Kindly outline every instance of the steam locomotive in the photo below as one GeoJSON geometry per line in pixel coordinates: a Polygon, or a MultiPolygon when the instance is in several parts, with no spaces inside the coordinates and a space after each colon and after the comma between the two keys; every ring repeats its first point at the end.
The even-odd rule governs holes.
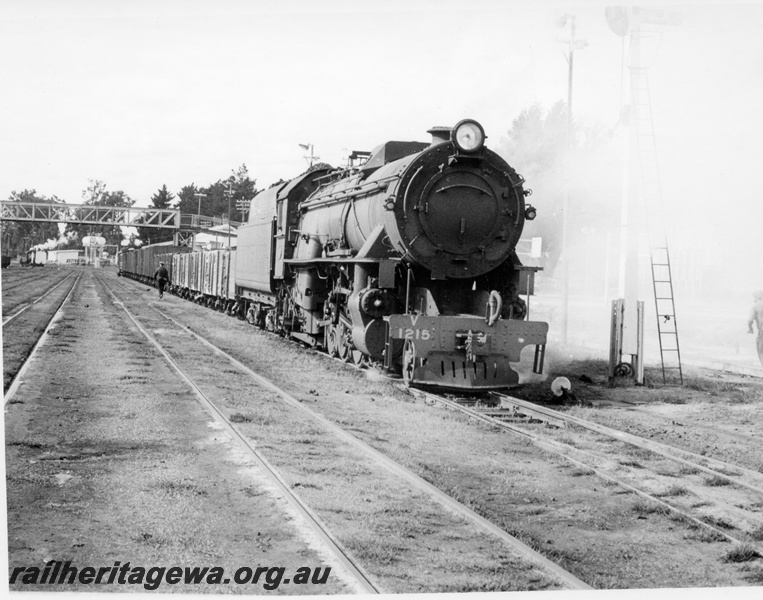
{"type": "Polygon", "coordinates": [[[248,223],[239,228],[236,251],[219,251],[213,260],[208,252],[187,254],[187,248],[146,248],[154,260],[120,255],[120,274],[150,278],[161,257],[171,266],[171,290],[178,294],[207,301],[260,327],[323,348],[331,355],[358,363],[370,361],[401,374],[406,383],[481,390],[517,385],[519,378],[511,363],[519,362],[522,348],[535,345],[531,370],[542,373],[548,323],[528,321],[526,304],[519,294],[530,292],[536,267],[522,267],[515,250],[526,220],[534,218],[536,210],[525,201],[524,179],[497,154],[485,147],[484,128],[474,120],[463,120],[453,128],[433,127],[431,143],[388,141],[369,153],[353,153],[353,158],[366,158],[362,164],[338,170],[324,164],[257,194],[252,200],[248,223]]]}

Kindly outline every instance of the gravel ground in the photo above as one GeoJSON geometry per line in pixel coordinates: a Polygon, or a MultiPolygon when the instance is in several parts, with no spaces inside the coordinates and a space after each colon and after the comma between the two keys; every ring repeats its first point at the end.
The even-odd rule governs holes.
{"type": "MultiPolygon", "coordinates": [[[[251,467],[247,466],[225,435],[209,426],[210,420],[155,353],[89,283],[56,329],[57,344],[44,349],[35,380],[25,383],[6,412],[10,556],[12,565],[41,565],[43,560],[75,558],[79,564],[112,565],[115,559],[140,564],[259,565],[308,566],[326,566],[328,559],[299,530],[251,467]]],[[[761,561],[728,562],[729,544],[711,541],[687,525],[644,507],[636,497],[531,446],[527,441],[415,400],[399,385],[351,368],[231,318],[170,296],[159,304],[154,292],[104,271],[107,279],[131,294],[147,313],[154,303],[286,389],[305,404],[483,514],[595,587],[642,588],[761,585],[761,561]]],[[[271,396],[237,384],[234,373],[216,372],[226,386],[216,399],[280,470],[291,485],[391,591],[457,591],[546,588],[549,584],[491,545],[475,543],[469,529],[445,526],[444,515],[381,475],[375,467],[331,443],[324,431],[271,396]]],[[[683,388],[610,386],[601,380],[600,361],[569,361],[552,355],[553,375],[590,376],[593,383],[576,383],[576,393],[602,407],[596,414],[603,422],[697,451],[718,447],[726,460],[737,459],[756,469],[756,435],[758,380],[700,372],[683,388]],[[636,402],[647,414],[618,410],[625,402],[636,402]],[[717,436],[702,435],[703,427],[717,436]]],[[[328,585],[279,587],[277,593],[346,593],[353,591],[333,571],[328,585]]],[[[262,592],[262,586],[177,586],[162,591],[262,592]]],[[[547,382],[524,387],[526,397],[549,395],[547,382]]],[[[186,345],[166,328],[163,341],[186,345]]]]}
{"type": "MultiPolygon", "coordinates": [[[[258,331],[213,312],[207,319],[192,318],[193,327],[258,371],[285,386],[292,394],[371,444],[522,538],[584,580],[596,586],[616,588],[750,585],[759,581],[758,564],[735,565],[724,562],[730,544],[708,542],[694,530],[654,512],[645,516],[639,500],[557,459],[539,452],[523,439],[493,432],[489,427],[474,424],[457,415],[416,402],[398,386],[379,379],[371,373],[355,371],[312,350],[302,349],[295,352],[293,343],[258,331]],[[305,375],[296,375],[293,366],[296,361],[305,375]]],[[[181,318],[183,314],[205,315],[204,309],[185,303],[172,303],[169,310],[181,318]]],[[[615,387],[612,392],[631,392],[625,388],[615,387]]],[[[651,393],[652,389],[641,389],[641,395],[651,393]]],[[[548,396],[548,383],[542,386],[548,396]]]]}
{"type": "MultiPolygon", "coordinates": [[[[354,587],[344,582],[340,572],[317,542],[306,536],[258,472],[196,402],[188,402],[189,393],[159,357],[106,300],[88,278],[78,288],[57,327],[51,333],[57,343],[42,347],[33,373],[7,406],[5,417],[10,566],[42,566],[51,559],[98,567],[130,562],[132,566],[223,566],[228,574],[243,566],[284,567],[289,574],[301,567],[333,567],[326,585],[282,585],[273,592],[288,594],[351,593],[354,587]]],[[[160,591],[262,593],[276,581],[275,571],[270,584],[261,580],[257,585],[214,584],[162,585],[160,591]]],[[[12,590],[51,590],[51,586],[14,584],[12,590]]],[[[75,583],[55,590],[99,589],[105,587],[75,583]]],[[[142,591],[141,585],[125,585],[118,588],[142,591]]]]}

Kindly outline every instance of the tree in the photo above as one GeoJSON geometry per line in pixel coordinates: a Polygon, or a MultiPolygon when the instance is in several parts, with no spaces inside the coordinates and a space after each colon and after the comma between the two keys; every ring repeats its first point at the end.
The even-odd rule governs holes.
{"type": "Polygon", "coordinates": [[[202,188],[197,188],[193,182],[192,184],[183,187],[177,195],[178,199],[174,207],[185,214],[199,214],[207,215],[207,197],[198,198],[196,194],[207,194],[206,190],[202,188]]]}
{"type": "Polygon", "coordinates": [[[238,203],[248,208],[250,202],[257,193],[256,187],[256,180],[250,179],[247,166],[243,164],[235,171],[233,171],[229,181],[232,185],[233,196],[232,197],[231,211],[233,220],[244,221],[246,210],[241,210],[236,207],[238,203]]]}
{"type": "MultiPolygon", "coordinates": [[[[165,242],[173,239],[174,234],[174,230],[170,228],[161,228],[143,227],[137,226],[138,237],[144,244],[165,242]]],[[[176,197],[168,190],[165,183],[151,198],[152,206],[157,209],[170,209],[172,200],[176,197]]],[[[135,245],[135,236],[131,236],[129,245],[135,245]]],[[[143,222],[143,218],[139,217],[135,223],[143,222]]]]}
{"type": "MultiPolygon", "coordinates": [[[[524,236],[542,237],[547,259],[544,266],[547,272],[552,273],[562,252],[563,205],[566,185],[567,105],[561,101],[545,112],[538,103],[525,110],[513,121],[512,126],[497,150],[527,181],[525,188],[533,189],[533,195],[529,200],[539,208],[537,220],[526,224],[524,236]]],[[[620,150],[612,145],[612,129],[597,123],[585,127],[573,120],[570,145],[568,226],[571,238],[571,246],[575,244],[575,235],[584,229],[588,232],[609,230],[616,226],[619,216],[620,172],[620,150]]]]}
{"type": "Polygon", "coordinates": [[[204,216],[219,217],[227,216],[229,205],[232,221],[243,221],[244,211],[238,209],[237,205],[239,201],[247,205],[256,194],[256,181],[250,178],[246,165],[242,164],[238,169],[232,170],[229,176],[205,187],[197,187],[193,184],[184,186],[178,194],[178,200],[175,206],[183,213],[195,214],[199,213],[204,216]],[[194,194],[206,194],[200,198],[194,194]]]}
{"type": "MultiPolygon", "coordinates": [[[[31,247],[46,243],[52,247],[66,245],[66,240],[61,234],[57,223],[37,221],[9,221],[2,224],[2,254],[10,256],[24,253],[31,247]]],[[[55,195],[50,198],[37,194],[35,189],[26,189],[20,192],[12,191],[8,200],[19,202],[62,203],[55,195]]]]}
{"type": "Polygon", "coordinates": [[[168,191],[166,184],[165,183],[159,191],[151,197],[152,204],[155,208],[162,209],[169,209],[172,201],[175,197],[172,193],[168,191]]]}
{"type": "MultiPolygon", "coordinates": [[[[100,180],[89,180],[89,186],[82,193],[84,204],[94,206],[132,207],[135,202],[123,191],[108,191],[106,183],[100,180]]],[[[107,245],[119,247],[124,236],[120,225],[105,225],[70,223],[65,230],[68,237],[75,234],[78,241],[78,247],[82,247],[82,239],[86,236],[91,235],[104,237],[107,245]]],[[[85,209],[78,209],[78,213],[83,213],[85,209]]]]}

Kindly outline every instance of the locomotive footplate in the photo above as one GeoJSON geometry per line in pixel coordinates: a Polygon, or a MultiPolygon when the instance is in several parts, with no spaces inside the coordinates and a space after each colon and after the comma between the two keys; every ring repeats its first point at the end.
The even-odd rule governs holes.
{"type": "Polygon", "coordinates": [[[520,377],[510,364],[520,362],[522,348],[531,345],[536,345],[534,363],[527,370],[542,371],[542,358],[548,330],[548,323],[505,319],[501,319],[489,327],[484,318],[475,316],[437,316],[407,314],[387,316],[390,350],[402,353],[403,376],[406,382],[414,384],[430,384],[466,389],[488,389],[517,385],[520,377]]]}

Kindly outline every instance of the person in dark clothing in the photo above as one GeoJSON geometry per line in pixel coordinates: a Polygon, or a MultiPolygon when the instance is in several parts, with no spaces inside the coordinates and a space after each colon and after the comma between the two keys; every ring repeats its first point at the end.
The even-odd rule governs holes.
{"type": "Polygon", "coordinates": [[[169,273],[166,267],[164,262],[160,262],[160,267],[155,271],[154,277],[157,287],[159,291],[159,297],[163,298],[164,289],[169,279],[169,273]]]}

